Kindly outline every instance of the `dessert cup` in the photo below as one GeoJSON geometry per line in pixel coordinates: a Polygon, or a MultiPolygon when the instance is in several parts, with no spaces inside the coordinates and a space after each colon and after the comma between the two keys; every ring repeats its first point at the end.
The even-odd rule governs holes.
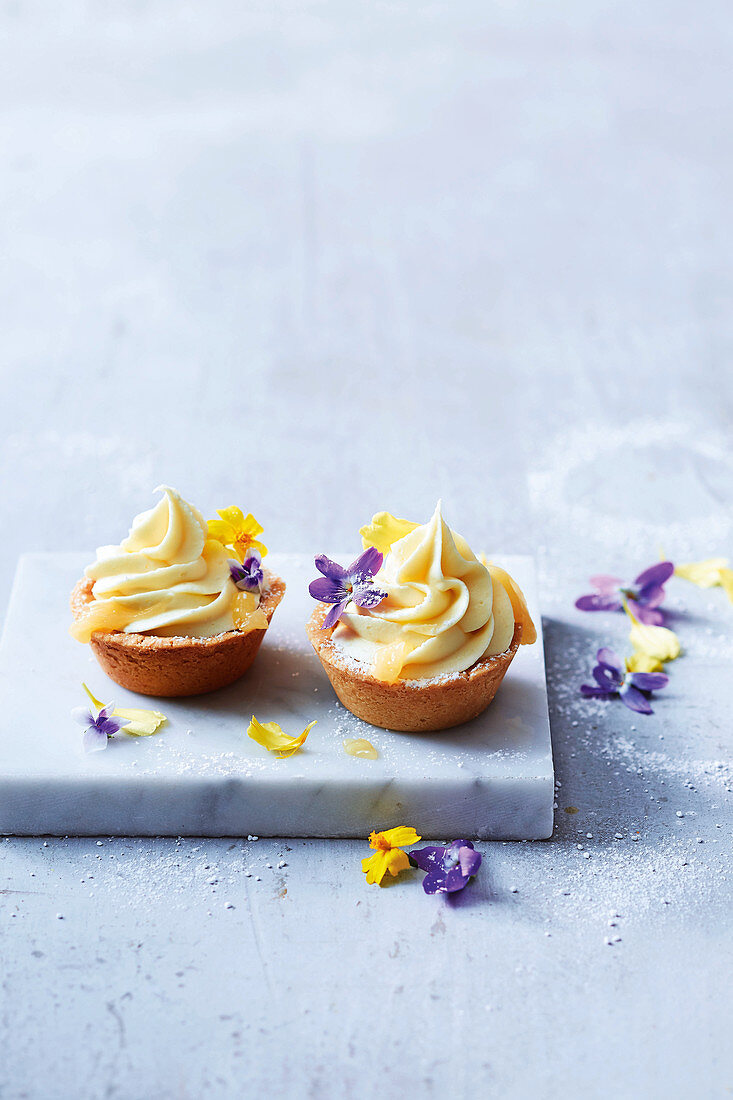
{"type": "Polygon", "coordinates": [[[380,511],[361,531],[363,553],[346,568],[320,553],[313,562],[321,575],[309,584],[309,593],[318,603],[306,626],[307,635],[340,701],[350,712],[373,725],[402,732],[418,732],[451,728],[475,718],[491,703],[520,645],[534,643],[537,635],[521,591],[505,570],[477,558],[464,538],[446,524],[439,501],[429,522],[421,525],[380,511]]]}
{"type": "MultiPolygon", "coordinates": [[[[91,634],[90,645],[93,653],[105,673],[122,687],[139,694],[164,697],[188,696],[206,693],[231,684],[245,673],[254,661],[268,627],[256,628],[248,630],[232,630],[210,637],[162,637],[150,634],[98,631],[91,634]]],[[[268,625],[285,592],[285,581],[265,568],[259,609],[264,613],[268,625]]],[[[91,578],[82,577],[71,594],[71,610],[75,620],[83,616],[85,608],[93,599],[91,578]]]]}
{"type": "Polygon", "coordinates": [[[352,713],[372,725],[400,732],[416,732],[446,729],[466,722],[478,716],[492,701],[521,643],[522,625],[516,621],[511,642],[507,650],[495,656],[482,657],[466,670],[428,679],[409,679],[388,683],[372,675],[368,668],[353,660],[332,642],[333,629],[323,629],[323,623],[329,610],[326,604],[318,604],[306,625],[308,637],[340,701],[352,713]]]}

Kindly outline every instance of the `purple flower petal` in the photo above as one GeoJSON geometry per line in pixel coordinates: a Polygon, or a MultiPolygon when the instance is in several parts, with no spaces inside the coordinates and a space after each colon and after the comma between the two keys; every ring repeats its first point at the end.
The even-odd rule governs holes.
{"type": "Polygon", "coordinates": [[[94,716],[88,707],[80,706],[72,708],[71,715],[72,719],[79,724],[85,727],[89,727],[90,725],[94,725],[95,720],[94,716]]]}
{"type": "Polygon", "coordinates": [[[414,865],[427,872],[431,872],[436,869],[442,869],[442,864],[446,851],[445,847],[433,846],[410,851],[409,856],[410,860],[414,865]]]}
{"type": "Polygon", "coordinates": [[[662,611],[652,607],[648,607],[641,604],[631,598],[628,602],[629,609],[634,617],[644,624],[659,626],[664,625],[664,615],[662,611]]]}
{"type": "Polygon", "coordinates": [[[578,598],[575,602],[575,607],[583,611],[616,611],[621,609],[623,605],[619,596],[615,596],[603,594],[590,594],[578,598]]]}
{"type": "Polygon", "coordinates": [[[242,564],[232,558],[228,561],[231,577],[236,587],[241,591],[250,592],[260,591],[264,576],[261,566],[261,556],[258,551],[252,551],[242,564]]]}
{"type": "Polygon", "coordinates": [[[664,601],[665,595],[665,590],[662,586],[649,584],[641,587],[633,598],[640,604],[650,607],[657,607],[664,601]]]}
{"type": "Polygon", "coordinates": [[[386,598],[387,593],[382,591],[371,584],[365,583],[356,583],[353,588],[352,597],[357,606],[365,608],[372,608],[377,606],[386,598]]]}
{"type": "Polygon", "coordinates": [[[325,554],[320,554],[315,557],[315,566],[324,576],[335,582],[343,581],[347,575],[347,571],[337,563],[328,558],[325,554]]]}
{"type": "Polygon", "coordinates": [[[108,736],[94,725],[91,725],[86,731],[83,738],[83,747],[86,752],[93,752],[103,750],[107,748],[108,740],[108,736]]]}
{"type": "Polygon", "coordinates": [[[129,726],[129,720],[121,722],[118,718],[110,717],[102,720],[99,715],[96,722],[97,729],[106,736],[113,736],[128,724],[129,726]]]}
{"type": "Polygon", "coordinates": [[[476,874],[482,862],[482,857],[480,853],[476,852],[471,844],[465,844],[460,848],[459,862],[460,870],[465,877],[470,877],[476,874]]]}
{"type": "Polygon", "coordinates": [[[635,672],[628,675],[628,682],[635,687],[644,691],[653,691],[660,690],[668,684],[669,678],[666,674],[660,673],[651,673],[635,672]]]}
{"type": "Polygon", "coordinates": [[[602,575],[595,575],[590,577],[590,583],[602,594],[609,595],[616,591],[622,583],[622,579],[614,576],[600,574],[602,575]]]}
{"type": "Polygon", "coordinates": [[[452,893],[463,889],[469,883],[469,877],[462,874],[460,867],[455,867],[446,873],[442,887],[439,887],[441,892],[452,893]]]}
{"type": "Polygon", "coordinates": [[[618,655],[609,647],[602,647],[597,651],[596,658],[600,665],[608,669],[617,674],[621,678],[623,678],[624,666],[618,655]]]}
{"type": "Polygon", "coordinates": [[[601,665],[594,667],[592,674],[598,685],[605,690],[611,693],[616,692],[623,681],[623,676],[601,665]]]}
{"type": "Polygon", "coordinates": [[[674,571],[674,566],[672,562],[664,561],[655,564],[645,570],[637,576],[634,583],[639,587],[652,586],[661,586],[671,577],[674,571]]]}
{"type": "Polygon", "coordinates": [[[623,685],[619,691],[619,695],[623,703],[630,709],[638,713],[649,714],[653,713],[652,707],[647,699],[638,688],[627,682],[623,685]]]}
{"type": "Polygon", "coordinates": [[[444,874],[439,871],[433,871],[425,876],[422,883],[425,894],[434,894],[442,889],[445,878],[444,874]]]}
{"type": "Polygon", "coordinates": [[[330,609],[325,619],[321,629],[328,629],[334,626],[345,610],[349,602],[349,597],[336,604],[330,609]]]}
{"type": "Polygon", "coordinates": [[[103,706],[99,711],[96,720],[96,724],[103,723],[113,717],[114,703],[110,703],[103,706]]]}
{"type": "Polygon", "coordinates": [[[383,554],[374,547],[368,547],[351,565],[346,572],[350,577],[354,578],[361,575],[367,575],[372,578],[380,569],[383,561],[383,554]]]}
{"type": "Polygon", "coordinates": [[[309,584],[309,594],[315,599],[325,603],[339,603],[351,595],[344,589],[343,584],[321,576],[309,584]]]}
{"type": "Polygon", "coordinates": [[[618,689],[615,687],[611,690],[601,687],[584,684],[580,686],[580,693],[587,697],[610,697],[616,694],[618,689]]]}

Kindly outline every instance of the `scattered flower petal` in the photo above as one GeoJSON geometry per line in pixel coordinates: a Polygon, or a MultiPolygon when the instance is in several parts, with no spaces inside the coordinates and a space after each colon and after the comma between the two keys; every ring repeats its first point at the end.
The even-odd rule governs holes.
{"type": "Polygon", "coordinates": [[[709,588],[720,586],[724,589],[730,601],[733,602],[733,569],[729,568],[727,558],[719,557],[697,562],[689,563],[677,566],[674,574],[700,587],[709,588]]]}
{"type": "MultiPolygon", "coordinates": [[[[145,737],[153,735],[167,719],[163,713],[151,709],[137,708],[113,708],[112,715],[114,719],[123,718],[122,728],[127,735],[138,737],[145,737]]],[[[96,699],[84,682],[82,686],[94,707],[99,709],[103,706],[100,701],[96,699]]]]}
{"type": "Polygon", "coordinates": [[[394,516],[387,512],[379,512],[374,515],[371,522],[360,529],[359,534],[361,535],[364,548],[374,547],[384,555],[388,553],[392,545],[416,528],[418,524],[394,516]]]}
{"type": "Polygon", "coordinates": [[[299,737],[291,737],[285,733],[277,722],[262,723],[253,715],[247,731],[248,736],[269,751],[274,752],[282,758],[289,757],[299,750],[305,742],[316,721],[311,722],[299,737]]]}
{"type": "Polygon", "coordinates": [[[584,611],[621,611],[627,602],[637,619],[642,622],[654,625],[661,625],[665,618],[659,607],[665,596],[664,584],[674,572],[673,562],[663,561],[654,564],[640,573],[633,582],[624,582],[618,577],[603,574],[590,577],[590,583],[598,590],[594,593],[582,596],[574,603],[577,608],[584,611]]]}
{"type": "Polygon", "coordinates": [[[721,586],[721,571],[728,567],[728,559],[721,557],[707,559],[699,562],[686,563],[676,566],[674,572],[675,576],[682,578],[700,587],[707,588],[721,586]]]}
{"type": "Polygon", "coordinates": [[[676,659],[682,653],[679,639],[673,631],[665,627],[654,625],[649,625],[638,620],[628,605],[624,605],[627,613],[632,620],[632,626],[629,637],[635,652],[653,661],[666,662],[676,659]]]}
{"type": "Polygon", "coordinates": [[[409,856],[410,863],[427,872],[423,885],[424,892],[431,895],[437,892],[452,893],[463,889],[477,872],[481,864],[482,858],[469,840],[456,840],[446,847],[437,846],[428,847],[411,852],[409,856]]]}
{"type": "Polygon", "coordinates": [[[76,722],[85,727],[83,746],[86,752],[98,751],[106,748],[108,740],[128,724],[113,717],[114,703],[103,705],[95,700],[84,684],[86,692],[93,701],[93,711],[83,707],[72,708],[71,715],[76,722]]]}
{"type": "Polygon", "coordinates": [[[394,877],[411,866],[408,855],[402,850],[401,846],[414,844],[422,839],[412,827],[400,826],[383,832],[371,832],[369,839],[370,847],[375,850],[375,855],[362,859],[362,869],[366,876],[367,883],[380,885],[387,871],[394,877]]]}
{"type": "Polygon", "coordinates": [[[663,663],[656,658],[651,658],[647,654],[636,651],[626,658],[625,664],[627,672],[641,672],[650,673],[663,671],[663,663]]]}
{"type": "MultiPolygon", "coordinates": [[[[607,647],[602,647],[597,653],[598,664],[593,668],[594,685],[582,684],[580,688],[581,694],[588,697],[610,698],[616,696],[630,709],[638,713],[650,714],[654,712],[645,693],[660,690],[668,684],[668,678],[664,673],[652,672],[628,671],[614,652],[607,647]]],[[[649,630],[660,630],[665,628],[644,627],[649,630]]]]}
{"type": "Polygon", "coordinates": [[[730,602],[733,603],[733,569],[727,568],[722,568],[720,574],[721,580],[721,584],[726,593],[730,602]]]}
{"type": "Polygon", "coordinates": [[[386,597],[386,593],[381,590],[373,583],[375,575],[381,567],[384,555],[373,547],[369,547],[346,569],[322,554],[315,557],[315,566],[323,576],[313,581],[309,586],[309,593],[316,600],[334,605],[326,617],[322,629],[328,629],[334,626],[352,600],[357,606],[369,609],[377,606],[386,597]]]}
{"type": "Polygon", "coordinates": [[[244,562],[252,550],[257,550],[263,558],[267,553],[267,549],[264,544],[257,540],[257,536],[264,530],[251,513],[245,517],[239,507],[232,506],[218,512],[220,519],[208,522],[208,536],[220,542],[225,546],[232,548],[239,562],[244,562]]]}

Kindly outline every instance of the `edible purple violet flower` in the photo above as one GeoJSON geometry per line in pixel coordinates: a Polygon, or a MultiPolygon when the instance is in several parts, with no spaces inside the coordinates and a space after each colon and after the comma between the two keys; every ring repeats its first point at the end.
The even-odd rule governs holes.
{"type": "Polygon", "coordinates": [[[623,610],[624,598],[627,602],[629,609],[635,618],[648,625],[664,625],[664,614],[659,608],[665,597],[664,584],[674,572],[673,562],[663,561],[648,568],[638,575],[633,582],[625,582],[620,578],[608,575],[596,575],[590,578],[591,584],[597,589],[597,593],[581,596],[575,603],[576,608],[585,611],[616,611],[623,610]]]}
{"type": "Polygon", "coordinates": [[[324,575],[309,584],[309,593],[314,599],[335,605],[329,611],[321,629],[327,629],[334,626],[352,600],[357,606],[370,609],[377,606],[388,595],[373,584],[374,576],[382,566],[383,554],[374,547],[368,547],[346,570],[323,554],[316,556],[315,563],[317,570],[324,575]]]}
{"type": "Polygon", "coordinates": [[[260,592],[264,576],[261,564],[261,553],[253,548],[242,563],[233,559],[228,560],[231,578],[238,589],[247,592],[260,592]]]}
{"type": "Polygon", "coordinates": [[[82,706],[73,708],[71,714],[73,719],[81,725],[86,727],[83,739],[83,747],[86,752],[100,751],[107,748],[108,739],[128,725],[128,721],[113,718],[114,702],[101,707],[96,717],[90,709],[82,706]]]}
{"type": "Polygon", "coordinates": [[[585,697],[603,697],[608,698],[618,695],[623,703],[630,709],[638,713],[651,714],[653,710],[645,693],[662,689],[668,684],[668,675],[661,673],[627,672],[619,657],[609,647],[603,647],[597,651],[597,664],[593,671],[593,676],[596,681],[595,685],[582,684],[580,690],[585,697]]]}
{"type": "Polygon", "coordinates": [[[422,885],[426,894],[445,893],[453,893],[463,889],[478,870],[482,861],[481,855],[475,851],[472,842],[459,838],[446,847],[439,846],[423,848],[409,852],[410,863],[427,872],[422,885]]]}

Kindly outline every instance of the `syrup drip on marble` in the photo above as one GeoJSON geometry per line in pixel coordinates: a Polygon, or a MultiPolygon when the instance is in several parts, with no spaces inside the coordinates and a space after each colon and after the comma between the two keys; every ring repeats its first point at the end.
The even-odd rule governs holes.
{"type": "Polygon", "coordinates": [[[343,743],[345,752],[349,755],[362,758],[371,759],[377,759],[379,754],[376,748],[366,739],[360,737],[355,739],[346,739],[343,743]]]}

